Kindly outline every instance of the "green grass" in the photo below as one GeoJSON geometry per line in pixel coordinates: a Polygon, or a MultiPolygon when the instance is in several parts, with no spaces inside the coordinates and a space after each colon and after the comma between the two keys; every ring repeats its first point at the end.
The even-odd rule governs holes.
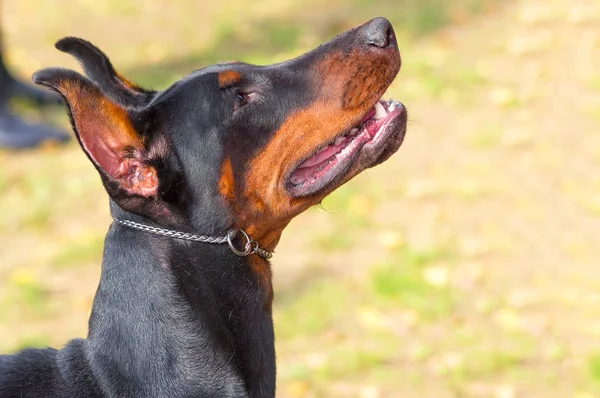
{"type": "Polygon", "coordinates": [[[18,343],[7,351],[12,352],[17,352],[23,349],[28,348],[45,348],[49,347],[50,338],[46,336],[38,335],[37,334],[31,336],[20,339],[18,343]]]}
{"type": "Polygon", "coordinates": [[[20,298],[18,299],[29,308],[33,309],[39,312],[43,310],[45,303],[49,296],[49,292],[45,287],[38,283],[33,283],[20,286],[18,290],[20,294],[16,297],[20,298]]]}
{"type": "Polygon", "coordinates": [[[478,130],[473,132],[468,136],[467,141],[468,144],[475,149],[483,150],[495,148],[501,144],[502,140],[502,131],[500,126],[495,125],[491,124],[489,125],[481,126],[478,130]]]}
{"type": "Polygon", "coordinates": [[[479,73],[473,66],[456,62],[449,64],[446,60],[442,49],[422,49],[418,48],[408,48],[411,55],[411,62],[403,65],[403,71],[409,83],[405,90],[412,97],[422,99],[436,99],[444,103],[448,102],[452,105],[473,106],[473,94],[475,90],[489,84],[488,80],[479,73]]]}
{"type": "Polygon", "coordinates": [[[11,314],[17,317],[26,319],[30,317],[47,317],[51,315],[49,302],[50,292],[48,288],[33,270],[29,269],[20,269],[12,272],[7,279],[5,290],[0,297],[0,308],[5,308],[8,310],[3,315],[7,317],[11,314]]]}
{"type": "Polygon", "coordinates": [[[350,234],[341,233],[337,231],[327,231],[323,232],[319,231],[314,234],[311,238],[314,246],[318,249],[325,252],[337,252],[349,249],[356,243],[357,238],[350,234]]]}
{"type": "Polygon", "coordinates": [[[382,198],[381,190],[379,186],[364,180],[354,181],[338,189],[324,199],[319,207],[323,211],[330,214],[335,215],[336,229],[341,230],[364,229],[373,225],[371,214],[373,209],[375,208],[382,198]]]}
{"type": "Polygon", "coordinates": [[[588,365],[589,373],[592,378],[595,382],[600,383],[600,353],[592,353],[588,358],[588,365]]]}
{"type": "Polygon", "coordinates": [[[451,258],[449,252],[441,249],[434,249],[426,251],[417,250],[404,246],[393,251],[387,261],[374,267],[371,273],[371,289],[375,297],[381,305],[393,307],[400,305],[412,309],[426,319],[435,319],[446,315],[452,310],[454,300],[452,290],[446,286],[437,286],[427,281],[425,277],[426,267],[451,258]]]}
{"type": "Polygon", "coordinates": [[[43,230],[48,224],[51,214],[51,208],[47,205],[55,195],[56,189],[56,181],[50,177],[47,173],[41,172],[34,174],[25,174],[20,177],[20,181],[19,188],[23,196],[27,197],[30,204],[25,210],[23,214],[22,224],[26,227],[38,230],[43,230]]]}
{"type": "Polygon", "coordinates": [[[381,200],[382,196],[380,187],[375,184],[368,182],[368,189],[364,189],[364,180],[362,181],[354,181],[338,189],[324,199],[321,204],[315,207],[316,211],[330,215],[334,225],[330,228],[315,231],[311,238],[312,244],[321,251],[328,252],[337,252],[347,250],[358,243],[359,235],[351,231],[364,231],[373,227],[372,212],[381,200]]]}
{"type": "Polygon", "coordinates": [[[85,235],[81,234],[71,242],[65,242],[57,253],[53,257],[50,261],[51,265],[57,269],[63,269],[80,265],[80,264],[92,261],[101,257],[104,244],[104,236],[99,234],[91,234],[85,235]]]}
{"type": "Polygon", "coordinates": [[[360,376],[375,369],[386,366],[386,363],[396,354],[392,347],[379,346],[379,350],[374,350],[370,347],[366,348],[357,347],[353,345],[347,344],[335,348],[331,351],[330,358],[323,366],[315,371],[313,377],[326,381],[334,379],[342,379],[348,377],[353,377],[360,376]]]}
{"type": "Polygon", "coordinates": [[[330,279],[324,279],[319,281],[315,281],[310,287],[289,303],[278,308],[277,318],[279,319],[277,326],[277,335],[284,339],[293,339],[300,336],[315,335],[321,333],[333,325],[338,319],[339,314],[344,313],[344,309],[352,302],[352,294],[346,285],[330,279]]]}

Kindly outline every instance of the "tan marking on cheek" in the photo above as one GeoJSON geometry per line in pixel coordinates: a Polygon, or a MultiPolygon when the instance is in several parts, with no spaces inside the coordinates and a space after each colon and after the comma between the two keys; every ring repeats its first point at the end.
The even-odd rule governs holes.
{"type": "Polygon", "coordinates": [[[259,240],[264,245],[276,244],[281,231],[288,224],[292,217],[319,201],[321,197],[310,197],[298,199],[292,199],[284,188],[284,178],[298,163],[351,125],[352,121],[361,116],[357,111],[344,111],[328,103],[318,102],[288,117],[263,150],[250,162],[245,181],[245,198],[255,198],[248,202],[244,212],[239,215],[241,226],[253,232],[252,237],[259,240]]]}
{"type": "Polygon", "coordinates": [[[241,81],[241,76],[238,72],[231,70],[227,70],[229,71],[225,71],[218,73],[218,77],[219,85],[220,88],[224,88],[238,83],[241,81]]]}
{"type": "Polygon", "coordinates": [[[223,163],[221,170],[221,175],[219,181],[219,193],[230,202],[234,201],[235,191],[235,185],[232,166],[230,158],[228,156],[223,163]]]}
{"type": "MultiPolygon", "coordinates": [[[[240,202],[236,197],[235,190],[235,183],[231,158],[227,157],[223,163],[219,180],[219,193],[225,198],[229,205],[235,213],[239,214],[244,207],[242,203],[246,203],[246,206],[251,206],[259,212],[263,211],[265,207],[264,204],[260,198],[248,199],[244,202],[240,202]]],[[[246,257],[251,270],[257,281],[265,292],[266,298],[264,303],[267,308],[271,307],[273,295],[271,266],[269,262],[256,254],[246,257]]],[[[257,232],[254,228],[244,228],[244,231],[254,240],[257,232]]]]}
{"type": "Polygon", "coordinates": [[[316,79],[305,89],[313,93],[318,99],[307,107],[290,114],[280,128],[262,150],[250,161],[245,179],[244,195],[248,200],[242,212],[237,213],[240,227],[246,229],[250,235],[268,249],[275,246],[284,228],[294,216],[320,201],[325,194],[317,194],[302,198],[291,198],[285,187],[285,176],[300,162],[331,141],[342,132],[356,125],[382,95],[396,72],[389,64],[389,59],[370,55],[358,50],[347,53],[332,50],[313,66],[312,76],[316,79]]]}
{"type": "Polygon", "coordinates": [[[289,171],[303,159],[307,157],[323,145],[332,140],[342,131],[349,128],[355,120],[361,116],[361,112],[353,111],[343,111],[328,103],[316,102],[308,108],[301,110],[288,117],[263,150],[251,162],[246,181],[247,195],[257,192],[263,193],[265,200],[271,208],[281,208],[289,205],[289,198],[287,194],[283,195],[281,188],[281,181],[289,171]]]}

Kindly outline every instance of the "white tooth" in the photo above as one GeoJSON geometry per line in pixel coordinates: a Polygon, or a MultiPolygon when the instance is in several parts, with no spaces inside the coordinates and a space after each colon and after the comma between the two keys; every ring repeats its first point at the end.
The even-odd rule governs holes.
{"type": "Polygon", "coordinates": [[[359,129],[355,127],[356,128],[353,128],[350,132],[350,134],[356,134],[354,133],[358,132],[359,129]]]}
{"type": "Polygon", "coordinates": [[[392,103],[389,108],[389,112],[390,112],[394,111],[396,107],[396,103],[392,103]]]}
{"type": "Polygon", "coordinates": [[[384,118],[387,114],[387,113],[383,107],[380,102],[377,102],[375,106],[376,114],[375,112],[374,119],[377,120],[384,118]]]}
{"type": "Polygon", "coordinates": [[[344,139],[343,137],[339,137],[335,140],[334,144],[336,145],[339,145],[344,139]]]}

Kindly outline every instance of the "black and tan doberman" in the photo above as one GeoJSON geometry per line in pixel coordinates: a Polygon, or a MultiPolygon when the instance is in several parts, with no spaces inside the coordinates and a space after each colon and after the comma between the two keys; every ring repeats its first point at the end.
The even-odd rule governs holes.
{"type": "Polygon", "coordinates": [[[380,99],[400,69],[400,57],[394,32],[388,20],[379,17],[342,34],[322,46],[295,59],[268,66],[255,66],[237,62],[215,65],[196,71],[161,92],[142,89],[120,76],[103,53],[87,41],[68,37],[57,42],[57,48],[78,58],[87,76],[56,67],[36,72],[34,82],[52,88],[64,98],[79,143],[99,173],[110,198],[111,214],[115,220],[106,236],[101,278],[92,308],[87,339],[70,340],[63,349],[30,349],[0,357],[0,398],[187,397],[274,397],[276,368],[272,314],[271,255],[290,220],[365,169],[385,161],[400,148],[406,129],[407,113],[402,103],[380,99]]]}

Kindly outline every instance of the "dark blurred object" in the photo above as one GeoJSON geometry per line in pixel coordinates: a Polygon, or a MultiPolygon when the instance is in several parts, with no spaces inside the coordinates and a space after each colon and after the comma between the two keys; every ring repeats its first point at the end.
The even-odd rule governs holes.
{"type": "Polygon", "coordinates": [[[52,92],[41,90],[17,80],[9,73],[5,65],[1,42],[0,45],[0,148],[15,149],[20,149],[33,148],[45,143],[63,143],[69,140],[70,136],[55,128],[44,124],[26,122],[9,111],[8,104],[11,98],[18,97],[26,98],[38,106],[43,106],[57,104],[61,103],[60,98],[52,92]]]}

